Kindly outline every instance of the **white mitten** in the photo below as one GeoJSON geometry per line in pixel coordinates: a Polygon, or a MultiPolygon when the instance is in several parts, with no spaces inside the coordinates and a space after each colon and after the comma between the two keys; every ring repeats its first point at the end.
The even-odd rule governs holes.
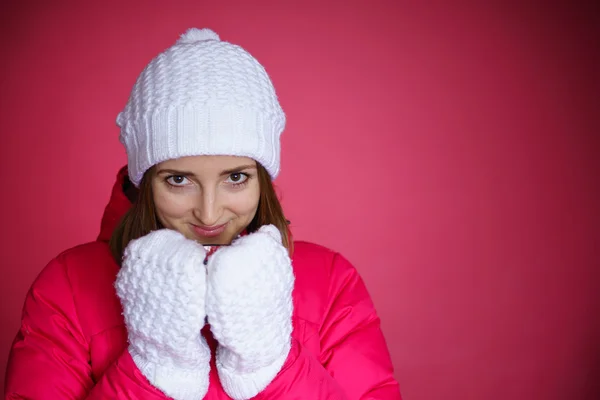
{"type": "Polygon", "coordinates": [[[115,287],[123,307],[123,313],[129,337],[129,351],[137,367],[152,384],[169,396],[177,400],[195,400],[204,398],[208,388],[210,365],[210,349],[200,332],[205,322],[206,269],[203,263],[206,253],[201,245],[172,230],[161,229],[131,242],[125,250],[122,267],[117,276],[115,287]]]}
{"type": "Polygon", "coordinates": [[[207,298],[206,309],[212,333],[219,343],[216,358],[218,372],[223,388],[232,399],[250,399],[263,390],[276,376],[285,362],[291,347],[292,317],[292,291],[294,283],[294,277],[288,252],[281,242],[281,236],[276,227],[269,225],[260,228],[257,232],[241,237],[228,246],[223,246],[209,258],[208,265],[207,298]]]}

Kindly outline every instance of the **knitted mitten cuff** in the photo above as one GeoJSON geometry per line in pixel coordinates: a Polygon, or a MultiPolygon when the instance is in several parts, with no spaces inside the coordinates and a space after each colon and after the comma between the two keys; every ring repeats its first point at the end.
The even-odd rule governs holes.
{"type": "Polygon", "coordinates": [[[225,391],[233,400],[240,400],[251,399],[266,388],[270,384],[280,371],[284,364],[288,356],[291,346],[287,346],[282,354],[270,364],[254,370],[243,371],[241,372],[237,369],[230,366],[226,365],[227,353],[229,350],[223,347],[219,347],[217,351],[217,367],[220,380],[225,391]]]}
{"type": "MultiPolygon", "coordinates": [[[[167,361],[163,362],[150,361],[144,355],[139,353],[130,345],[129,352],[134,362],[140,371],[148,380],[152,385],[160,390],[168,396],[176,400],[194,400],[201,399],[207,394],[209,383],[210,363],[203,360],[192,368],[181,367],[167,361]]],[[[205,342],[207,356],[210,358],[210,350],[205,342]]]]}

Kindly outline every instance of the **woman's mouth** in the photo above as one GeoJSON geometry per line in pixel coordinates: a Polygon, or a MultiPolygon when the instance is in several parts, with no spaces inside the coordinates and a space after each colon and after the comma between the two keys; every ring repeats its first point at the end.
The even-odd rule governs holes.
{"type": "Polygon", "coordinates": [[[199,225],[191,224],[192,228],[197,235],[204,238],[211,238],[219,236],[220,234],[224,232],[227,226],[227,223],[221,225],[207,226],[203,226],[199,225]]]}

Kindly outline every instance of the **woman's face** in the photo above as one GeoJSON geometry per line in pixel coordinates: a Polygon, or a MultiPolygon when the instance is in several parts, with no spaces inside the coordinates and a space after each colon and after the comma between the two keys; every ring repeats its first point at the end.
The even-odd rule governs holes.
{"type": "Polygon", "coordinates": [[[247,227],[254,217],[258,207],[260,191],[256,162],[252,158],[231,156],[190,156],[163,162],[157,165],[152,182],[153,197],[158,218],[164,227],[178,231],[188,238],[205,245],[228,244],[247,227]]]}

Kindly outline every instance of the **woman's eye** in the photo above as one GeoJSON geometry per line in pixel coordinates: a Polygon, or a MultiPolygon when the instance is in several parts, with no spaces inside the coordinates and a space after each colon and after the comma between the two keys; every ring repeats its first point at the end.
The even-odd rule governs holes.
{"type": "Polygon", "coordinates": [[[229,183],[239,184],[245,182],[248,178],[248,176],[246,174],[242,173],[231,173],[227,181],[229,183]]]}
{"type": "Polygon", "coordinates": [[[186,184],[187,182],[187,178],[184,176],[179,176],[175,175],[177,176],[171,176],[167,178],[167,182],[172,185],[175,186],[181,186],[186,184]]]}

